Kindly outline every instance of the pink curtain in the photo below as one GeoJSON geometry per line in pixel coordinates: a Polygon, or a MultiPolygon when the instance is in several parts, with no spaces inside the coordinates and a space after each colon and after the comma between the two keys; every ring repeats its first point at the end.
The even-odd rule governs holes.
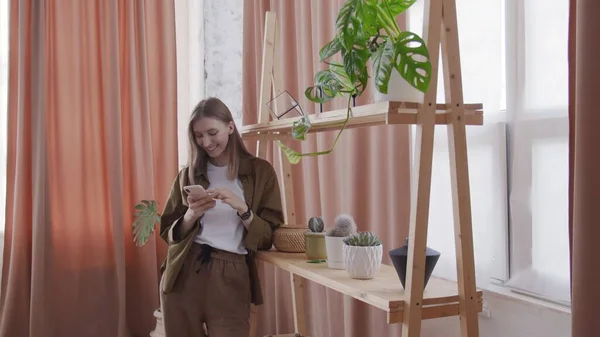
{"type": "Polygon", "coordinates": [[[570,100],[570,120],[571,124],[570,145],[571,154],[570,161],[570,178],[572,185],[570,201],[571,219],[570,223],[572,274],[572,337],[597,336],[600,332],[600,322],[597,318],[597,314],[600,310],[600,291],[598,287],[600,276],[600,265],[597,248],[600,235],[600,215],[597,210],[600,198],[600,160],[598,156],[598,144],[600,144],[600,134],[597,130],[600,126],[600,110],[597,100],[600,83],[600,48],[597,43],[600,39],[600,22],[597,17],[600,12],[600,2],[593,0],[571,0],[570,51],[570,100]]]}
{"type": "MultiPolygon", "coordinates": [[[[306,224],[311,216],[323,215],[327,227],[331,225],[335,216],[342,212],[354,215],[360,230],[372,230],[382,238],[384,246],[384,263],[392,264],[386,252],[403,244],[408,232],[410,192],[410,166],[409,129],[405,126],[380,126],[371,128],[345,130],[333,153],[326,156],[306,158],[292,168],[296,209],[299,223],[306,224]]],[[[243,87],[244,124],[256,123],[260,83],[262,49],[265,11],[276,11],[278,25],[277,33],[281,54],[283,88],[299,101],[305,113],[315,113],[319,107],[305,98],[304,89],[313,84],[314,73],[326,66],[318,60],[318,50],[334,36],[336,15],[343,1],[308,1],[262,0],[244,1],[243,87]]],[[[309,283],[304,290],[309,336],[332,336],[359,337],[399,334],[401,325],[387,325],[385,313],[318,285],[309,283]]],[[[293,322],[289,278],[289,274],[262,263],[261,274],[266,303],[258,308],[258,336],[274,333],[293,332],[293,322]]],[[[329,149],[336,135],[336,131],[309,136],[305,142],[290,142],[291,147],[304,152],[329,149]]],[[[357,105],[372,103],[374,99],[374,89],[370,88],[355,100],[357,105]]],[[[346,98],[341,98],[324,105],[324,110],[338,109],[346,107],[346,98]]],[[[267,155],[278,170],[278,153],[271,148],[267,155]]]]}
{"type": "Polygon", "coordinates": [[[173,1],[144,2],[124,0],[80,1],[76,0],[54,1],[12,0],[11,4],[9,96],[8,177],[5,246],[1,289],[0,336],[59,336],[63,337],[98,336],[147,336],[155,323],[152,313],[158,306],[158,267],[167,248],[153,238],[145,247],[137,248],[132,241],[132,207],[142,199],[163,200],[177,171],[175,23],[173,1]]]}

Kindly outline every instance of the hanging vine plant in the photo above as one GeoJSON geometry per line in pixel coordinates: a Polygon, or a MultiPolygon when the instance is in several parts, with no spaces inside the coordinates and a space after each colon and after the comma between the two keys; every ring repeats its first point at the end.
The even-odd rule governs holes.
{"type": "MultiPolygon", "coordinates": [[[[412,6],[416,0],[348,0],[339,11],[336,21],[336,34],[332,40],[322,47],[319,53],[320,61],[328,64],[328,69],[317,72],[314,77],[315,84],[305,89],[305,96],[312,102],[323,103],[342,96],[348,96],[346,117],[330,149],[311,153],[299,153],[281,142],[277,142],[278,146],[287,157],[290,163],[297,164],[303,156],[316,156],[328,154],[332,152],[351,115],[351,106],[352,98],[361,95],[366,88],[370,77],[367,65],[370,59],[372,63],[372,75],[376,89],[381,93],[387,94],[390,77],[394,70],[413,87],[422,92],[427,92],[431,76],[431,65],[426,44],[420,36],[408,31],[401,31],[396,22],[396,17],[412,6]],[[332,60],[338,53],[342,62],[332,60]]],[[[295,122],[292,129],[294,139],[305,140],[305,134],[310,130],[310,121],[308,117],[295,122]]]]}

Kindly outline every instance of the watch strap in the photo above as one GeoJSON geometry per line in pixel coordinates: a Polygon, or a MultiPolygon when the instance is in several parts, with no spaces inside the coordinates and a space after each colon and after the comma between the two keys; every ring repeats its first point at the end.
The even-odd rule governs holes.
{"type": "Polygon", "coordinates": [[[240,218],[244,221],[250,218],[252,210],[251,212],[251,210],[250,205],[247,204],[248,209],[247,210],[247,211],[242,214],[237,213],[240,218]]]}

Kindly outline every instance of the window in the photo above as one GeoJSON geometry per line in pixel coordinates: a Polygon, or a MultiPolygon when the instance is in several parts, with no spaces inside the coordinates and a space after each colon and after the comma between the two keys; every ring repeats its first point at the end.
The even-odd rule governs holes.
{"type": "Polygon", "coordinates": [[[508,34],[507,46],[513,60],[507,68],[508,80],[513,88],[508,99],[509,125],[510,211],[510,271],[510,279],[507,284],[513,290],[567,305],[570,301],[570,275],[568,231],[568,38],[569,1],[563,0],[529,0],[524,2],[519,0],[506,0],[511,30],[508,34]]]}
{"type": "MultiPolygon", "coordinates": [[[[505,78],[504,73],[504,0],[457,0],[457,12],[464,98],[465,103],[484,103],[484,126],[467,126],[467,135],[475,258],[477,285],[484,288],[494,280],[504,281],[508,279],[508,221],[506,143],[505,78]]],[[[443,125],[435,128],[435,138],[431,190],[428,238],[428,246],[442,253],[434,272],[436,276],[456,280],[456,259],[447,130],[443,125]]],[[[423,17],[423,1],[418,1],[409,9],[409,30],[422,35],[423,17]]],[[[437,100],[444,103],[443,70],[440,65],[437,100]]]]}
{"type": "MultiPolygon", "coordinates": [[[[464,97],[465,103],[482,102],[484,106],[484,126],[467,127],[467,136],[477,285],[483,289],[491,283],[503,285],[512,290],[563,304],[569,305],[568,192],[568,68],[567,64],[568,0],[513,0],[457,0],[457,8],[464,97]]],[[[427,245],[443,253],[434,272],[437,276],[456,280],[456,266],[447,138],[446,127],[436,127],[432,179],[428,238],[427,245]]],[[[409,30],[421,34],[423,22],[423,2],[419,1],[409,11],[409,30]]],[[[441,68],[438,85],[438,102],[445,101],[441,68]]]]}
{"type": "Polygon", "coordinates": [[[5,223],[6,195],[7,155],[7,124],[8,96],[8,84],[9,30],[9,0],[0,0],[0,233],[4,233],[5,223]]]}
{"type": "Polygon", "coordinates": [[[188,137],[187,128],[190,115],[193,108],[204,96],[204,19],[203,2],[194,0],[175,1],[176,29],[177,69],[177,97],[178,139],[178,155],[180,168],[187,164],[188,152],[188,137]]]}

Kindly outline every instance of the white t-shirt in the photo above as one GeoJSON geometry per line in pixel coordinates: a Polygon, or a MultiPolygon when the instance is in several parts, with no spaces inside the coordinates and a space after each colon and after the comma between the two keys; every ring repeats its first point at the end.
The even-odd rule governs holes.
{"type": "MultiPolygon", "coordinates": [[[[233,208],[220,200],[216,200],[216,206],[210,210],[206,211],[201,221],[201,228],[194,241],[200,244],[207,244],[215,248],[239,254],[248,254],[243,244],[244,227],[241,219],[233,208]]],[[[228,175],[228,166],[219,167],[207,162],[207,178],[210,183],[209,189],[225,188],[229,189],[244,201],[243,187],[239,179],[229,180],[228,175]]]]}

